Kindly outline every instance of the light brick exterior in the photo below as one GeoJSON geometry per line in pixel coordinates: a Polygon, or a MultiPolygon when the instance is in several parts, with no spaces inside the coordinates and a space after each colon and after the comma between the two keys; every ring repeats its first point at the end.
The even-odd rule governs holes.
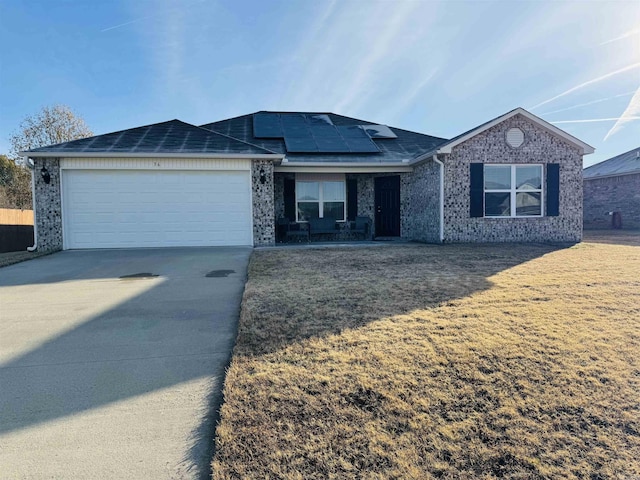
{"type": "Polygon", "coordinates": [[[273,163],[269,160],[252,160],[252,193],[253,215],[253,228],[254,246],[266,246],[275,244],[275,226],[274,203],[274,182],[273,163]],[[261,176],[264,174],[265,183],[261,183],[261,176]]]}
{"type": "Polygon", "coordinates": [[[433,159],[428,161],[416,166],[414,170],[408,177],[409,181],[407,187],[407,213],[404,225],[403,232],[405,237],[412,240],[430,243],[440,243],[440,215],[439,211],[440,195],[440,167],[433,159]]]}
{"type": "MultiPolygon", "coordinates": [[[[576,242],[581,240],[583,215],[582,155],[577,147],[554,135],[521,115],[516,115],[453,148],[452,153],[438,156],[444,165],[444,242],[576,242]],[[501,164],[541,164],[556,163],[560,165],[560,216],[533,218],[470,218],[470,164],[479,162],[501,164]],[[519,127],[525,134],[525,142],[518,148],[511,148],[505,141],[506,130],[513,127],[519,127]]],[[[357,179],[358,215],[370,217],[375,236],[375,177],[397,175],[400,179],[400,213],[401,237],[410,240],[436,243],[440,241],[440,165],[430,159],[415,166],[413,172],[347,174],[346,179],[357,179]]],[[[271,160],[253,160],[251,170],[254,246],[274,245],[276,238],[276,218],[284,217],[284,178],[295,178],[294,173],[275,173],[271,160]]],[[[63,248],[61,206],[60,161],[56,158],[35,160],[36,223],[39,249],[43,251],[55,251],[63,248]],[[51,175],[51,183],[45,184],[39,173],[44,164],[51,175]]],[[[587,188],[589,196],[585,213],[589,226],[603,219],[602,226],[607,226],[611,219],[603,215],[605,211],[622,210],[625,226],[640,226],[640,174],[626,179],[592,182],[587,188]],[[613,191],[622,194],[619,200],[611,200],[613,191]],[[631,203],[633,210],[625,210],[631,203]]],[[[335,239],[354,239],[347,223],[341,224],[341,231],[335,239]]]]}
{"type": "Polygon", "coordinates": [[[475,136],[454,148],[450,155],[445,155],[444,242],[579,242],[582,236],[582,156],[578,148],[541,128],[521,115],[517,115],[475,136]],[[545,216],[538,218],[470,218],[470,164],[475,162],[505,164],[537,164],[560,163],[560,215],[553,217],[545,216]],[[521,128],[525,135],[525,142],[519,149],[508,146],[505,140],[506,131],[513,127],[521,128]]]}
{"type": "Polygon", "coordinates": [[[640,229],[640,173],[603,178],[584,179],[584,228],[610,228],[612,224],[612,217],[607,213],[616,211],[621,213],[623,229],[640,229]]]}
{"type": "Polygon", "coordinates": [[[61,202],[60,163],[58,158],[39,158],[34,160],[35,202],[34,208],[38,250],[42,252],[51,252],[61,250],[63,246],[63,236],[61,202]],[[50,174],[50,183],[46,184],[42,178],[41,171],[44,166],[50,174]]]}

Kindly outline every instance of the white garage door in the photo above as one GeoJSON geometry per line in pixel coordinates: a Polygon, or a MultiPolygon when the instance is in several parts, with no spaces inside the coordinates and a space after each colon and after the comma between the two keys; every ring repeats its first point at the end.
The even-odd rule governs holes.
{"type": "Polygon", "coordinates": [[[64,243],[66,249],[189,246],[252,245],[250,174],[246,171],[162,171],[128,170],[63,170],[63,203],[64,243]]]}

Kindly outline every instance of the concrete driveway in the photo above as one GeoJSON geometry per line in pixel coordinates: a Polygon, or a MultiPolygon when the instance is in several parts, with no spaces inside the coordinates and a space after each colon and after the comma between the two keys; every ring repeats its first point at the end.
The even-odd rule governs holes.
{"type": "Polygon", "coordinates": [[[225,371],[235,339],[239,309],[251,248],[179,248],[163,249],[91,251],[66,251],[0,269],[0,479],[36,478],[153,479],[208,478],[214,426],[225,371]]]}

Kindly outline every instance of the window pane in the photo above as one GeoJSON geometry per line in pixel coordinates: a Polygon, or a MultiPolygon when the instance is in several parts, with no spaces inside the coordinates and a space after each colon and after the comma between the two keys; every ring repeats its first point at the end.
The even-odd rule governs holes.
{"type": "Polygon", "coordinates": [[[344,220],[344,202],[324,202],[323,207],[323,214],[324,218],[331,217],[337,220],[344,220]]]}
{"type": "Polygon", "coordinates": [[[536,166],[516,166],[516,188],[526,190],[541,189],[541,185],[542,167],[538,165],[536,166]]]}
{"type": "Polygon", "coordinates": [[[296,182],[297,196],[298,200],[319,201],[319,182],[296,182]]]}
{"type": "Polygon", "coordinates": [[[516,216],[541,216],[541,193],[532,193],[518,192],[516,195],[516,216]]]}
{"type": "Polygon", "coordinates": [[[510,193],[485,193],[485,216],[510,216],[510,193]]]}
{"type": "Polygon", "coordinates": [[[344,182],[323,182],[323,200],[326,202],[344,202],[345,198],[345,186],[344,182]]]}
{"type": "Polygon", "coordinates": [[[484,172],[484,185],[485,190],[489,189],[511,189],[511,166],[507,165],[505,166],[485,165],[484,172]]]}
{"type": "Polygon", "coordinates": [[[313,218],[319,218],[319,203],[311,202],[298,202],[298,221],[307,221],[313,218]]]}

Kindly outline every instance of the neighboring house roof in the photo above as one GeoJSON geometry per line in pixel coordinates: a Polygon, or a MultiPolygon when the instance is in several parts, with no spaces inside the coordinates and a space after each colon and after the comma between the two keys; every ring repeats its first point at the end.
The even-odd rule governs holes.
{"type": "Polygon", "coordinates": [[[640,173],[640,147],[634,149],[584,169],[583,174],[584,178],[587,179],[640,173]]]}
{"type": "Polygon", "coordinates": [[[248,155],[255,156],[283,157],[269,150],[223,134],[210,131],[175,119],[173,120],[86,138],[34,149],[22,153],[31,157],[56,155],[63,156],[95,157],[100,156],[125,156],[214,155],[232,157],[237,155],[244,156],[248,155]]]}
{"type": "Polygon", "coordinates": [[[429,154],[442,153],[451,153],[454,147],[485,131],[502,122],[516,115],[521,115],[551,133],[563,139],[579,148],[582,154],[590,154],[594,152],[594,148],[548,122],[534,115],[519,106],[518,108],[499,116],[467,131],[438,146],[437,149],[429,154]]]}
{"type": "Polygon", "coordinates": [[[379,125],[372,122],[331,113],[319,112],[270,112],[262,111],[206,124],[201,127],[239,139],[285,155],[288,163],[384,163],[388,164],[408,162],[421,156],[447,141],[446,139],[427,135],[392,127],[389,128],[397,138],[375,138],[371,139],[379,151],[367,153],[329,152],[305,153],[287,152],[287,145],[284,138],[257,138],[254,134],[254,115],[271,114],[286,116],[292,116],[325,117],[333,125],[337,127],[344,127],[366,125],[379,125]]]}

